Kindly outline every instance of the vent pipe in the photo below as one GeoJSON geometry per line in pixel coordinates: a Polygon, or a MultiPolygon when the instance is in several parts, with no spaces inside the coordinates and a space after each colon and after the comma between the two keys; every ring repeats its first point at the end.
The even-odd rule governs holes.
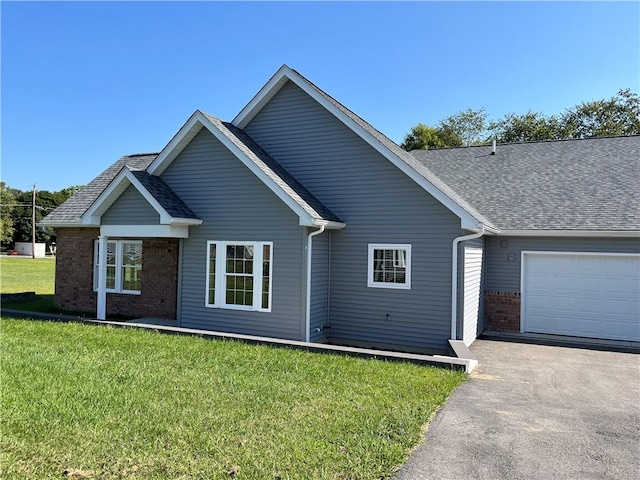
{"type": "Polygon", "coordinates": [[[495,137],[492,141],[492,148],[491,155],[495,155],[496,153],[496,140],[495,137]]]}

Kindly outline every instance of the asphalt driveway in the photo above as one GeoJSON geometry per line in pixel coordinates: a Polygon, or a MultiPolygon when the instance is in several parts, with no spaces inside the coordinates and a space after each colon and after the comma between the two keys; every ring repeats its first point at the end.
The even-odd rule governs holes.
{"type": "Polygon", "coordinates": [[[424,440],[393,480],[528,479],[640,479],[640,355],[562,347],[479,340],[470,348],[479,358],[480,364],[467,383],[458,388],[430,425],[424,440]]]}

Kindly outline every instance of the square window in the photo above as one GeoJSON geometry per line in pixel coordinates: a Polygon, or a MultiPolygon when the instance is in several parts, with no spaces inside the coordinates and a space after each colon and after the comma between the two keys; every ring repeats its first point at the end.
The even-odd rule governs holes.
{"type": "Polygon", "coordinates": [[[383,288],[410,289],[411,255],[411,244],[368,244],[368,279],[367,283],[368,287],[383,288]]]}

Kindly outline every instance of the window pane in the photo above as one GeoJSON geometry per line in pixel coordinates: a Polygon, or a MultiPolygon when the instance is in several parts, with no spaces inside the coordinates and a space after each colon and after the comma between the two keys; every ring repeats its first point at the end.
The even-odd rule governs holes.
{"type": "Polygon", "coordinates": [[[122,281],[121,290],[137,291],[141,291],[142,269],[142,243],[138,242],[123,242],[122,247],[122,281]]]}
{"type": "Polygon", "coordinates": [[[262,278],[262,293],[261,306],[264,310],[270,308],[269,302],[270,276],[270,261],[271,245],[263,245],[263,255],[262,278]]]}
{"type": "Polygon", "coordinates": [[[107,265],[115,265],[116,263],[116,243],[114,242],[107,242],[107,265]]]}
{"type": "Polygon", "coordinates": [[[110,290],[114,290],[116,286],[116,267],[114,266],[109,266],[108,264],[107,268],[106,281],[106,288],[110,290]]]}
{"type": "Polygon", "coordinates": [[[208,304],[215,304],[215,295],[216,273],[216,244],[211,244],[209,247],[209,279],[208,304]]]}
{"type": "Polygon", "coordinates": [[[374,249],[373,256],[373,281],[380,283],[406,283],[406,265],[407,251],[404,249],[374,249]]]}

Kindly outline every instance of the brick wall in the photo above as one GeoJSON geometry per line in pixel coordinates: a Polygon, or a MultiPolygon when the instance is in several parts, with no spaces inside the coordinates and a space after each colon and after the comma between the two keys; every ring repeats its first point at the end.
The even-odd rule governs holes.
{"type": "Polygon", "coordinates": [[[99,228],[58,228],[56,232],[56,266],[55,297],[54,301],[56,308],[64,311],[83,312],[95,315],[97,302],[97,297],[93,289],[93,241],[98,238],[99,228]]]}
{"type": "MultiPolygon", "coordinates": [[[[179,244],[177,239],[161,238],[143,239],[142,280],[141,295],[117,294],[107,293],[107,316],[122,315],[137,317],[155,317],[176,318],[177,294],[178,255],[179,244]]],[[[93,255],[94,241],[98,238],[99,230],[91,228],[57,228],[57,248],[55,304],[60,310],[89,313],[95,315],[97,307],[97,293],[93,291],[93,255]]]]}
{"type": "Polygon", "coordinates": [[[485,302],[484,309],[486,330],[500,332],[520,332],[520,316],[521,294],[512,292],[499,292],[485,291],[485,302]]]}

